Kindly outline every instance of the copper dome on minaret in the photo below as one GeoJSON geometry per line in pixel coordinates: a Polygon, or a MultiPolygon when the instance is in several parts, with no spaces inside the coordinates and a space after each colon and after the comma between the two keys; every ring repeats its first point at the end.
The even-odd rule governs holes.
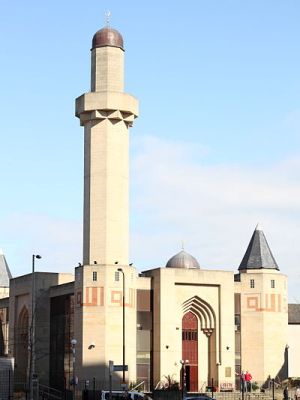
{"type": "Polygon", "coordinates": [[[124,51],[124,46],[123,39],[122,35],[116,30],[111,28],[107,26],[97,31],[93,37],[92,44],[92,49],[99,47],[106,47],[104,46],[116,47],[120,48],[124,51]]]}

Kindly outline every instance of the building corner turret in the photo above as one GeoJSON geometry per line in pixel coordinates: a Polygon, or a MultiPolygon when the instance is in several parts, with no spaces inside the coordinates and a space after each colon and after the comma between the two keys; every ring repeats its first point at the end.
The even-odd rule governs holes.
{"type": "Polygon", "coordinates": [[[284,355],[288,339],[287,333],[288,321],[287,276],[281,273],[261,228],[256,227],[245,254],[239,267],[239,276],[236,276],[236,308],[235,313],[240,315],[238,328],[240,337],[241,348],[240,357],[242,370],[256,371],[256,375],[252,378],[257,381],[264,382],[270,376],[278,376],[282,379],[288,378],[282,375],[284,370],[283,366],[285,361],[284,355]]]}

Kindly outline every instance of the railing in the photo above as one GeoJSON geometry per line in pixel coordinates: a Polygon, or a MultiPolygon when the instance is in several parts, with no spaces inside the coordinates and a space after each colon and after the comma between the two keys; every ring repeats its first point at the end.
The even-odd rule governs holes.
{"type": "Polygon", "coordinates": [[[65,397],[63,392],[45,385],[39,385],[39,398],[43,400],[63,400],[64,398],[65,397]]]}

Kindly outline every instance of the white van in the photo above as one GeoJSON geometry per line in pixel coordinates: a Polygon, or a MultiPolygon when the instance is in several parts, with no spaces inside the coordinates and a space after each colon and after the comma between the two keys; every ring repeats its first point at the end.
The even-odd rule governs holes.
{"type": "MultiPolygon", "coordinates": [[[[115,390],[111,392],[112,394],[112,400],[144,400],[145,394],[141,392],[135,391],[115,391],[115,390]]],[[[100,400],[110,400],[110,392],[108,391],[103,390],[102,392],[101,390],[101,395],[100,400]]],[[[149,399],[150,399],[148,395],[147,397],[149,399]]]]}

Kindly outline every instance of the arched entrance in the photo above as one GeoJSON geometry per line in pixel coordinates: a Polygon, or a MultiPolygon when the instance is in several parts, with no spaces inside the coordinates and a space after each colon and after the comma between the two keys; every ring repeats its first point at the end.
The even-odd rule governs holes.
{"type": "Polygon", "coordinates": [[[184,315],[182,319],[182,358],[184,361],[188,361],[187,365],[183,365],[185,376],[182,373],[182,380],[181,385],[185,385],[183,381],[185,378],[185,382],[187,391],[198,391],[198,320],[195,314],[190,311],[184,315]]]}
{"type": "Polygon", "coordinates": [[[24,306],[21,311],[18,318],[15,341],[16,347],[15,356],[16,354],[16,371],[17,379],[21,382],[26,382],[27,377],[28,359],[28,350],[29,342],[28,338],[29,328],[29,318],[28,309],[24,306]]]}
{"type": "Polygon", "coordinates": [[[216,316],[212,307],[205,301],[198,296],[194,296],[183,303],[182,334],[182,359],[188,361],[186,368],[186,386],[188,391],[198,391],[200,387],[204,387],[204,385],[208,385],[213,378],[215,382],[218,380],[217,355],[218,352],[217,347],[216,316]],[[199,353],[201,358],[199,361],[199,353]]]}

